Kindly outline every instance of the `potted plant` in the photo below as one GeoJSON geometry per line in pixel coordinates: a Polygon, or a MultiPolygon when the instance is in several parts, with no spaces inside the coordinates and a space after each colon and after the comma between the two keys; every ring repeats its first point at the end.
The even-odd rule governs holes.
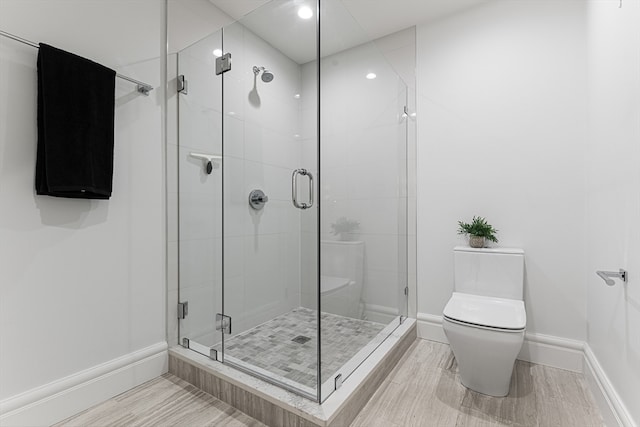
{"type": "Polygon", "coordinates": [[[332,234],[338,236],[339,240],[347,240],[349,235],[355,231],[359,226],[359,222],[354,220],[350,220],[343,216],[337,219],[335,223],[331,224],[332,234]]]}
{"type": "Polygon", "coordinates": [[[473,248],[481,248],[485,246],[485,240],[489,240],[495,243],[499,242],[495,235],[498,231],[491,225],[486,222],[485,218],[474,216],[471,223],[465,223],[461,221],[458,221],[459,228],[458,230],[458,234],[469,235],[469,245],[473,248]]]}

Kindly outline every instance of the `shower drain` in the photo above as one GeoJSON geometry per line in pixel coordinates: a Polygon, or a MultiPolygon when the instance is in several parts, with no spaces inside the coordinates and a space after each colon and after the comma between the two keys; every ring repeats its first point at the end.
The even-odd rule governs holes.
{"type": "Polygon", "coordinates": [[[292,341],[297,343],[299,344],[303,344],[311,340],[311,338],[304,336],[300,335],[292,339],[292,341]]]}

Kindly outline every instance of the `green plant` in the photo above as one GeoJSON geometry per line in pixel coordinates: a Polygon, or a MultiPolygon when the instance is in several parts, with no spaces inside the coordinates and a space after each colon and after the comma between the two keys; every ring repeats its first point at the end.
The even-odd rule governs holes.
{"type": "Polygon", "coordinates": [[[354,232],[359,226],[359,222],[354,220],[350,220],[343,216],[338,218],[335,223],[331,224],[331,228],[333,229],[332,234],[337,235],[344,233],[354,232]]]}
{"type": "Polygon", "coordinates": [[[471,223],[465,223],[461,221],[458,221],[459,228],[458,230],[458,234],[479,236],[496,243],[499,242],[495,235],[498,231],[491,225],[486,222],[485,218],[479,217],[474,216],[471,223]]]}

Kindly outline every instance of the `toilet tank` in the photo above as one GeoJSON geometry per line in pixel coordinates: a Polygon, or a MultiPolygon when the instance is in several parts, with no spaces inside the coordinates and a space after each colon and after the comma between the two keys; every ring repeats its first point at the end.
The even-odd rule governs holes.
{"type": "Polygon", "coordinates": [[[516,248],[484,248],[478,249],[467,247],[455,247],[454,252],[454,287],[456,292],[485,296],[523,300],[524,264],[524,250],[516,248]]]}
{"type": "Polygon", "coordinates": [[[321,266],[320,270],[322,276],[329,276],[348,279],[356,283],[361,285],[363,281],[364,267],[364,242],[360,241],[321,241],[321,256],[320,260],[321,266]]]}

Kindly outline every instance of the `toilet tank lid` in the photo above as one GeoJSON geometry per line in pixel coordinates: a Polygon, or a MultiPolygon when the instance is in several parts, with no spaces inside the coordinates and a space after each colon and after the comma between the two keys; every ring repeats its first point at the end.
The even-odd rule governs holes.
{"type": "Polygon", "coordinates": [[[488,253],[511,254],[517,254],[524,255],[524,250],[520,248],[506,248],[502,247],[482,248],[472,248],[468,246],[454,246],[454,252],[471,252],[488,253]]]}
{"type": "Polygon", "coordinates": [[[443,314],[446,317],[454,320],[477,325],[504,329],[517,330],[524,329],[526,325],[526,314],[523,301],[510,299],[483,296],[454,292],[451,298],[444,309],[443,314]]]}

